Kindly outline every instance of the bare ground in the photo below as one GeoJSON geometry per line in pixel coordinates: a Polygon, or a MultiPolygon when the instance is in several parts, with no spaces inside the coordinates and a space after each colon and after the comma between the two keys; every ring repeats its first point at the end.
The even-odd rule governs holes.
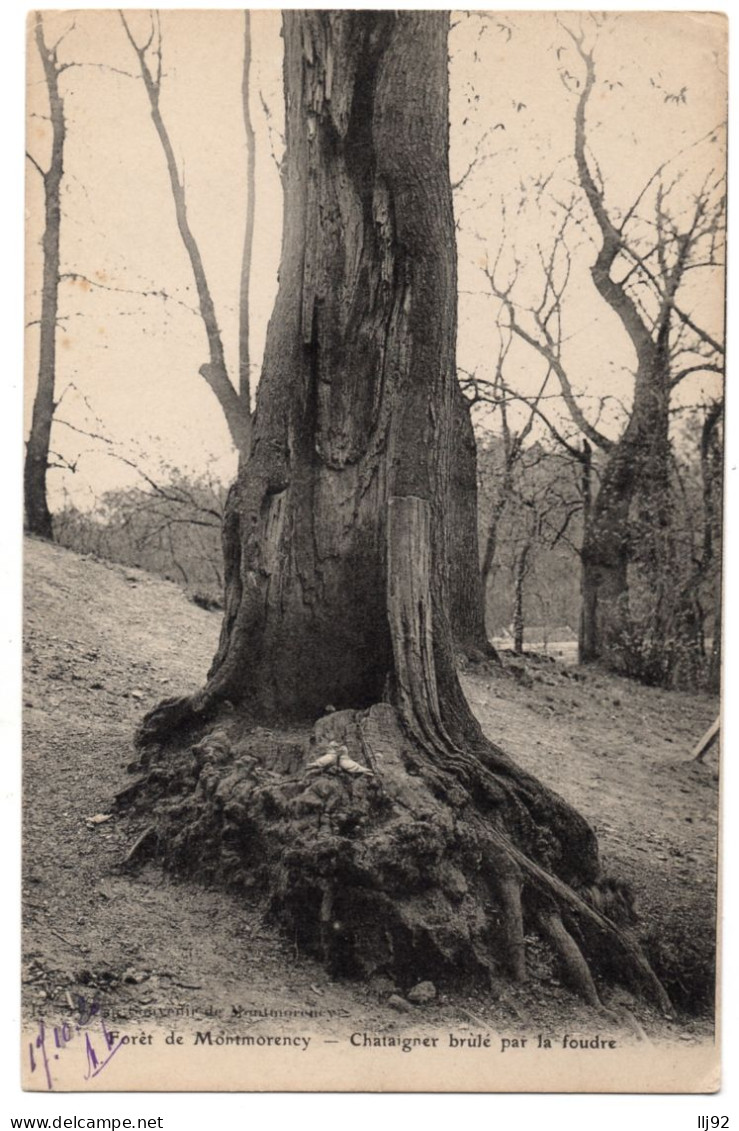
{"type": "MultiPolygon", "coordinates": [[[[140,571],[87,558],[29,539],[26,546],[25,684],[24,1004],[28,1017],[63,1018],[99,1001],[107,1019],[131,1032],[154,1024],[192,1030],[215,1024],[222,1030],[269,1024],[271,1032],[307,1025],[336,1035],[359,1029],[390,1033],[445,1025],[458,1031],[591,1033],[605,1029],[604,1019],[561,986],[545,946],[529,939],[529,980],[518,987],[502,982],[472,996],[441,986],[437,1000],[429,1005],[388,1004],[394,987],[380,978],[369,985],[337,982],[263,921],[259,910],[230,894],[175,882],[152,866],[135,877],[120,870],[121,860],[144,826],[138,818],[116,815],[111,799],[129,782],[133,730],[142,713],[167,694],[187,692],[201,685],[219,634],[219,615],[191,605],[178,587],[140,571]]],[[[597,830],[606,869],[632,883],[651,953],[673,971],[672,995],[692,1000],[692,1010],[668,1020],[620,990],[605,993],[610,1007],[626,1006],[638,1023],[626,1022],[621,1037],[698,1042],[711,1033],[710,1009],[702,1008],[693,982],[705,982],[715,897],[717,806],[716,754],[701,766],[690,761],[690,748],[717,715],[715,698],[662,691],[530,656],[524,662],[507,658],[504,672],[486,669],[462,673],[466,693],[487,734],[581,811],[597,830]]]]}

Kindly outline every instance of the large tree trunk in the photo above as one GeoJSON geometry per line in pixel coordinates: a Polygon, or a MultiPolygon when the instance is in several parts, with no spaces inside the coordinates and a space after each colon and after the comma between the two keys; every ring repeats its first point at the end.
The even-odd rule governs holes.
{"type": "MultiPolygon", "coordinates": [[[[570,35],[586,70],[575,113],[575,157],[579,180],[602,238],[590,273],[597,291],[618,317],[634,349],[636,360],[634,399],[630,420],[620,440],[609,448],[600,488],[584,530],[580,651],[582,661],[602,660],[608,667],[651,683],[668,684],[676,655],[672,638],[674,620],[670,594],[672,557],[669,418],[670,378],[670,328],[673,301],[685,266],[690,239],[678,237],[676,263],[663,273],[660,307],[653,325],[645,318],[615,266],[626,250],[623,226],[616,226],[606,206],[602,184],[593,174],[587,143],[586,111],[595,83],[595,66],[592,52],[585,49],[583,36],[570,35]]],[[[602,439],[590,432],[590,437],[603,448],[602,439]]]]}
{"type": "Polygon", "coordinates": [[[668,1008],[667,997],[632,940],[594,906],[603,894],[594,834],[583,818],[484,739],[457,682],[450,611],[454,550],[456,263],[448,163],[447,18],[443,13],[316,11],[284,13],[287,144],[281,281],[266,346],[250,455],[229,498],[224,528],[226,607],[220,644],[205,688],[193,698],[166,701],[146,717],[138,734],[146,776],[126,793],[157,801],[153,840],[171,867],[266,894],[273,914],[333,969],[346,972],[389,971],[400,979],[498,969],[522,978],[525,926],[546,934],[581,993],[593,998],[585,959],[638,986],[668,1008]],[[275,722],[292,730],[275,738],[275,722]]]}
{"type": "Polygon", "coordinates": [[[63,99],[59,89],[59,72],[54,52],[49,50],[44,40],[42,18],[37,12],[35,27],[35,38],[43,65],[48,94],[52,135],[51,157],[48,170],[43,173],[44,195],[43,273],[40,328],[38,382],[33,408],[31,428],[27,443],[24,468],[24,490],[25,524],[29,533],[49,540],[53,538],[52,520],[47,501],[47,479],[51,431],[55,407],[54,396],[56,368],[56,341],[60,260],[61,205],[60,200],[66,130],[63,99]]]}
{"type": "Polygon", "coordinates": [[[611,449],[602,468],[598,495],[585,514],[582,554],[582,598],[579,648],[581,662],[601,661],[612,670],[645,678],[650,682],[665,682],[670,659],[667,647],[671,621],[669,594],[672,549],[669,420],[669,368],[657,349],[644,348],[637,374],[632,414],[621,439],[611,449]],[[647,597],[649,627],[640,619],[635,592],[640,588],[647,597]],[[654,643],[645,651],[647,638],[654,643]]]}

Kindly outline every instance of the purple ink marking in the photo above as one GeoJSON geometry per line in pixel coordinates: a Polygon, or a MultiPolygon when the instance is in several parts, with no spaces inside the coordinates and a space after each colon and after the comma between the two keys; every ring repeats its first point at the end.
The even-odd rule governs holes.
{"type": "Polygon", "coordinates": [[[98,1055],[92,1042],[89,1033],[86,1033],[85,1045],[87,1061],[87,1071],[83,1079],[88,1080],[99,1075],[123,1044],[123,1036],[116,1042],[107,1030],[102,1017],[100,1019],[104,1042],[106,1046],[107,1054],[102,1060],[98,1059],[98,1055]]]}
{"type": "MultiPolygon", "coordinates": [[[[96,1046],[89,1031],[85,1030],[85,1043],[86,1071],[84,1077],[86,1081],[99,1075],[123,1044],[123,1036],[116,1042],[114,1037],[108,1031],[101,1015],[99,1018],[102,1034],[95,1034],[96,1046]],[[101,1039],[105,1050],[100,1048],[101,1039]]],[[[60,1050],[65,1049],[74,1039],[76,1035],[81,1035],[85,1023],[82,1022],[83,1010],[88,1022],[96,1015],[100,1015],[100,1004],[96,1001],[88,1005],[84,998],[78,997],[78,1006],[81,1022],[73,1027],[66,1021],[60,1026],[53,1026],[53,1034],[55,1047],[60,1050]]],[[[54,1089],[49,1056],[46,1046],[48,1031],[45,1023],[42,1019],[39,1023],[38,1035],[28,1045],[31,1074],[43,1068],[48,1091],[54,1089]]],[[[53,1060],[59,1060],[59,1052],[53,1054],[53,1060]]]]}
{"type": "Polygon", "coordinates": [[[44,1070],[46,1078],[48,1090],[53,1090],[53,1083],[49,1066],[45,1044],[46,1034],[44,1022],[40,1020],[39,1025],[39,1031],[35,1041],[29,1042],[29,1054],[31,1069],[31,1073],[35,1072],[38,1067],[34,1053],[34,1048],[40,1053],[40,1057],[44,1070]]]}
{"type": "Polygon", "coordinates": [[[82,1026],[88,1025],[92,1018],[100,1014],[101,1008],[99,1000],[96,998],[88,1003],[85,997],[80,994],[75,994],[77,1017],[78,1022],[77,1026],[78,1032],[82,1026]]]}

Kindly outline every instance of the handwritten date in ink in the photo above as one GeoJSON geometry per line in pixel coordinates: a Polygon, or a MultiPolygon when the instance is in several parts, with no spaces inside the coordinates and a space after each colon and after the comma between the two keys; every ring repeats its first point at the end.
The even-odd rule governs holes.
{"type": "Polygon", "coordinates": [[[69,1047],[83,1050],[84,1080],[88,1081],[97,1076],[107,1065],[123,1044],[123,1040],[109,1032],[103,1019],[99,1014],[99,1008],[95,1004],[92,1009],[86,1009],[84,1015],[80,1010],[80,1017],[84,1016],[86,1024],[65,1021],[58,1025],[50,1026],[40,1020],[36,1038],[28,1043],[29,1066],[32,1075],[37,1071],[43,1073],[48,1091],[54,1089],[53,1069],[54,1064],[69,1047]],[[87,1027],[97,1013],[98,1025],[93,1029],[87,1027]]]}

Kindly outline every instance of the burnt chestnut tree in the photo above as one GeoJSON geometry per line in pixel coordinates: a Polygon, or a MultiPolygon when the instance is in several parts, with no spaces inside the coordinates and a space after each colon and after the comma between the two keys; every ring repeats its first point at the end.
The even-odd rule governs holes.
{"type": "MultiPolygon", "coordinates": [[[[524,934],[535,929],[549,940],[574,987],[599,1006],[598,976],[620,977],[668,1009],[666,994],[622,921],[630,914],[619,884],[601,876],[595,835],[581,816],[484,738],[457,681],[450,611],[461,570],[449,564],[466,543],[457,532],[468,511],[457,499],[467,478],[460,457],[460,395],[455,373],[456,261],[448,156],[447,16],[440,12],[313,11],[284,13],[286,119],[285,206],[279,290],[267,338],[250,450],[228,499],[224,528],[226,603],[220,642],[204,687],[193,696],[167,700],[147,715],[139,730],[142,775],[125,793],[155,816],[130,858],[155,850],[174,870],[259,895],[296,941],[338,972],[363,975],[384,969],[405,983],[422,976],[494,973],[525,977],[524,934]]],[[[467,585],[474,596],[478,565],[467,550],[467,585]]]]}

